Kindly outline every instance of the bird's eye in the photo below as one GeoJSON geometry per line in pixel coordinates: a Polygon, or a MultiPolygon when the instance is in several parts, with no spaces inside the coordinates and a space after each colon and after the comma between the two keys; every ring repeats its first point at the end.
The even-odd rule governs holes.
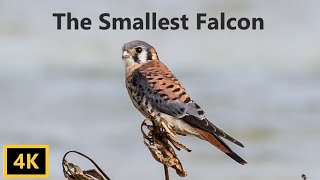
{"type": "Polygon", "coordinates": [[[136,52],[139,53],[143,52],[142,51],[142,49],[143,48],[140,47],[136,48],[136,52]]]}

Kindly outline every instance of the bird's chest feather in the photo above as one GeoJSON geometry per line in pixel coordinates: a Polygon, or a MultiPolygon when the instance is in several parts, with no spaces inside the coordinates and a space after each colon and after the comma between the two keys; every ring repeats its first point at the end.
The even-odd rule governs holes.
{"type": "Polygon", "coordinates": [[[138,85],[133,82],[131,78],[127,78],[126,82],[126,86],[128,91],[129,96],[132,102],[136,109],[137,109],[146,117],[150,117],[150,109],[147,104],[147,102],[146,95],[137,89],[139,88],[138,85]]]}

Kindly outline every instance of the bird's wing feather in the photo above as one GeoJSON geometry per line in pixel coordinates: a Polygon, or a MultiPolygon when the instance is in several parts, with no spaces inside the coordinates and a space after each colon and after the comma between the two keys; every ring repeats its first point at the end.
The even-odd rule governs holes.
{"type": "Polygon", "coordinates": [[[220,137],[216,135],[209,132],[205,131],[201,129],[196,128],[196,131],[206,140],[223,152],[230,157],[239,163],[243,165],[247,163],[247,162],[234,152],[231,149],[220,137]]]}
{"type": "Polygon", "coordinates": [[[164,113],[179,119],[183,120],[187,123],[200,129],[211,133],[224,138],[244,148],[243,144],[238,141],[217,127],[213,124],[205,117],[204,112],[188,95],[184,87],[183,86],[161,61],[150,61],[144,65],[134,71],[132,75],[132,84],[136,86],[139,94],[142,94],[148,98],[154,111],[164,113]]]}

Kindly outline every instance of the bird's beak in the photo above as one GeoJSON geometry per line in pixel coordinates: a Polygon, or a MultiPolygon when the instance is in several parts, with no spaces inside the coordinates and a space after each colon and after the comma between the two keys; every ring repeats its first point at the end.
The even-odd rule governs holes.
{"type": "Polygon", "coordinates": [[[126,49],[124,52],[123,50],[122,58],[123,60],[127,60],[131,55],[126,49]]]}

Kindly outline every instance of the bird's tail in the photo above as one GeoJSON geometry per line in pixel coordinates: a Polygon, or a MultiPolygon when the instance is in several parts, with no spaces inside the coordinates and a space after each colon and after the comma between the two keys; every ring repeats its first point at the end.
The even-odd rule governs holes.
{"type": "Polygon", "coordinates": [[[246,161],[239,156],[234,152],[231,149],[221,138],[209,132],[199,129],[197,129],[197,130],[201,137],[209,142],[223,152],[231,158],[239,163],[243,165],[247,163],[246,161]]]}

